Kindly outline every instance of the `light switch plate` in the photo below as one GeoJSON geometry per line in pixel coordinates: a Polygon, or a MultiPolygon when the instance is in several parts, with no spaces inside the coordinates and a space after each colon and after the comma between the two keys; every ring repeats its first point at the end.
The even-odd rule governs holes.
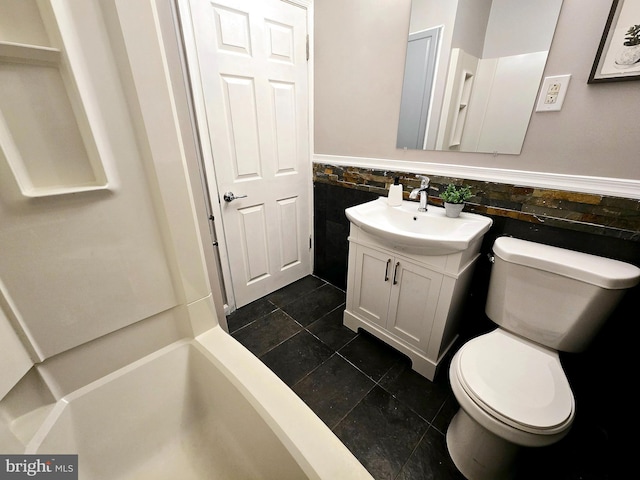
{"type": "Polygon", "coordinates": [[[540,112],[549,111],[557,111],[561,110],[565,95],[572,75],[568,74],[566,75],[553,76],[545,77],[539,95],[536,111],[540,112]]]}

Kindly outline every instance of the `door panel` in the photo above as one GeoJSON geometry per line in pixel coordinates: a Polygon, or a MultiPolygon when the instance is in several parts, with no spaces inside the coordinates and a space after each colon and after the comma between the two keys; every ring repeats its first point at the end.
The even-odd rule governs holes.
{"type": "Polygon", "coordinates": [[[242,256],[245,260],[245,278],[248,284],[253,282],[269,274],[268,248],[265,210],[264,205],[256,205],[250,207],[237,209],[240,226],[240,238],[243,243],[243,254],[242,256]]]}
{"type": "Polygon", "coordinates": [[[304,9],[279,0],[183,0],[180,8],[189,10],[195,47],[190,63],[197,62],[197,68],[192,68],[192,82],[201,88],[206,119],[199,119],[200,128],[206,127],[211,156],[205,170],[214,173],[217,189],[210,197],[216,198],[227,192],[246,197],[224,203],[220,206],[225,244],[220,253],[226,252],[229,268],[225,283],[233,293],[237,308],[311,273],[311,254],[308,240],[311,230],[310,202],[311,180],[309,151],[307,62],[306,57],[306,13],[304,9]]]}
{"type": "Polygon", "coordinates": [[[227,121],[230,127],[227,131],[228,153],[233,169],[231,173],[235,181],[260,177],[261,170],[260,160],[259,137],[255,93],[255,86],[253,80],[248,78],[239,78],[222,75],[221,77],[227,121]]]}
{"type": "Polygon", "coordinates": [[[276,171],[276,175],[279,175],[296,172],[296,134],[295,127],[296,123],[295,114],[295,85],[279,82],[271,82],[272,93],[274,109],[274,117],[272,121],[275,128],[276,144],[276,152],[275,157],[277,161],[276,171]]]}
{"type": "Polygon", "coordinates": [[[398,130],[397,141],[397,148],[423,149],[428,147],[425,143],[426,131],[428,127],[432,92],[435,73],[441,27],[437,27],[409,35],[402,91],[398,130]]]}
{"type": "Polygon", "coordinates": [[[278,215],[281,252],[280,256],[281,260],[280,268],[282,269],[293,266],[301,261],[301,253],[298,248],[299,242],[296,233],[296,227],[299,215],[297,198],[286,199],[278,200],[278,215]]]}

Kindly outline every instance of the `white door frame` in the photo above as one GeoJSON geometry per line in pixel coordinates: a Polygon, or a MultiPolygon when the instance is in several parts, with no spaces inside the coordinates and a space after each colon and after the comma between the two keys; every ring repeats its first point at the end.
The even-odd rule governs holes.
{"type": "MultiPolygon", "coordinates": [[[[213,166],[213,154],[210,143],[206,141],[200,141],[202,156],[203,180],[208,187],[210,194],[210,210],[216,220],[214,224],[216,231],[223,285],[212,285],[212,289],[217,288],[225,300],[224,311],[227,316],[236,309],[236,303],[233,291],[229,257],[222,218],[221,193],[218,188],[217,178],[213,166]]],[[[190,72],[191,84],[191,100],[196,119],[196,126],[200,140],[209,137],[209,133],[199,69],[193,27],[187,14],[190,10],[189,0],[173,0],[176,4],[175,14],[187,16],[187,21],[176,18],[176,24],[181,34],[183,48],[190,72]]],[[[308,87],[309,157],[309,162],[312,163],[314,147],[313,142],[313,6],[313,0],[280,0],[286,3],[305,9],[307,13],[306,17],[308,38],[309,59],[307,63],[308,87]]],[[[312,271],[313,265],[315,243],[313,237],[313,183],[311,177],[308,182],[310,230],[309,234],[312,240],[309,252],[312,271]]]]}

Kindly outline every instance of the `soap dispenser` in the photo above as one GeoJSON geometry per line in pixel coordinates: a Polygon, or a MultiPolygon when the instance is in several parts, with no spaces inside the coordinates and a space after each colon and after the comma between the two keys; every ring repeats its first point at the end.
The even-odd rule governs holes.
{"type": "Polygon", "coordinates": [[[393,185],[389,185],[389,189],[387,201],[389,206],[401,206],[403,197],[402,195],[403,189],[402,185],[399,182],[399,177],[395,177],[393,185]]]}

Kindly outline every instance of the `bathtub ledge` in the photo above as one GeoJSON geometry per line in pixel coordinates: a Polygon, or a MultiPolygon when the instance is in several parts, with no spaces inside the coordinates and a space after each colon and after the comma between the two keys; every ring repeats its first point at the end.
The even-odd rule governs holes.
{"type": "Polygon", "coordinates": [[[247,398],[302,467],[309,478],[326,479],[346,478],[353,479],[372,479],[371,475],[335,435],[296,394],[256,357],[220,327],[216,326],[196,338],[203,352],[247,398]]]}

